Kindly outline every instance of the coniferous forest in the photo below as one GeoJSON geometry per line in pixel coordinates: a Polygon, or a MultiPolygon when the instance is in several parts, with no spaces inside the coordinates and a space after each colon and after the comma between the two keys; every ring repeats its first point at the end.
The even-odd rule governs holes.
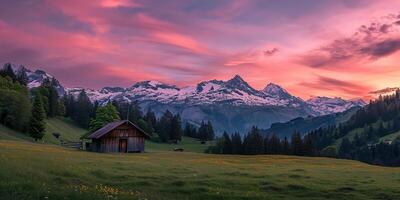
{"type": "Polygon", "coordinates": [[[77,125],[88,130],[88,134],[93,132],[99,129],[108,123],[122,119],[127,119],[138,125],[143,130],[153,135],[151,139],[157,142],[167,142],[178,143],[181,139],[183,134],[203,141],[214,140],[214,132],[211,122],[203,122],[199,125],[187,124],[192,130],[183,129],[182,121],[179,114],[174,114],[167,110],[158,118],[154,112],[148,109],[145,114],[136,102],[129,103],[117,102],[113,101],[101,106],[97,101],[92,104],[84,89],[77,95],[68,94],[61,96],[58,93],[56,87],[57,79],[45,79],[39,87],[29,90],[27,86],[28,78],[26,72],[22,70],[15,72],[12,68],[11,64],[7,63],[0,72],[0,111],[0,123],[15,130],[23,132],[30,136],[36,140],[40,140],[44,136],[45,130],[45,119],[59,116],[71,118],[77,125]]]}
{"type": "Polygon", "coordinates": [[[320,156],[358,160],[372,164],[391,166],[400,166],[400,138],[396,135],[400,130],[400,92],[398,89],[395,94],[386,96],[381,96],[377,99],[372,101],[366,106],[357,112],[346,122],[333,126],[318,129],[301,136],[299,132],[295,131],[290,138],[280,138],[273,133],[266,136],[261,134],[257,127],[253,127],[249,133],[242,138],[239,133],[229,134],[225,132],[222,137],[217,140],[217,144],[208,150],[209,153],[232,154],[246,154],[250,155],[261,154],[276,154],[306,156],[320,156]],[[394,133],[394,138],[389,139],[385,139],[385,137],[394,133]]]}
{"type": "MultiPolygon", "coordinates": [[[[204,121],[199,124],[189,123],[183,123],[179,114],[174,114],[167,109],[159,118],[150,108],[144,113],[137,102],[128,103],[111,101],[105,105],[101,105],[97,102],[92,103],[84,90],[77,95],[67,94],[60,97],[56,88],[57,79],[46,79],[39,87],[29,90],[27,86],[27,74],[23,71],[14,72],[10,64],[6,64],[0,72],[0,89],[2,94],[0,98],[0,123],[11,128],[25,133],[36,140],[40,140],[43,136],[45,131],[45,119],[61,116],[70,118],[83,128],[89,130],[88,134],[95,131],[110,122],[127,118],[148,133],[153,135],[152,140],[158,142],[179,143],[183,135],[198,139],[205,142],[215,139],[214,129],[210,121],[204,121]]],[[[216,144],[208,149],[207,153],[230,154],[244,154],[248,155],[265,154],[276,154],[306,156],[323,156],[358,160],[373,164],[392,166],[400,166],[400,139],[397,138],[397,134],[400,130],[400,91],[396,91],[394,95],[382,96],[372,101],[353,115],[349,120],[341,124],[317,129],[302,136],[297,130],[289,137],[282,138],[273,133],[266,135],[262,134],[258,128],[254,127],[244,136],[238,133],[229,134],[225,132],[216,140],[216,144]]]]}

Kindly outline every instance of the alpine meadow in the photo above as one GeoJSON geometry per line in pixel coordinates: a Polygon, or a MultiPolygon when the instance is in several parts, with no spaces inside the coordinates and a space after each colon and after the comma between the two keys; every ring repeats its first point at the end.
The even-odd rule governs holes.
{"type": "Polygon", "coordinates": [[[400,23],[400,0],[371,1],[359,0],[294,1],[290,0],[189,0],[101,0],[95,1],[65,0],[1,0],[0,5],[0,200],[78,199],[199,200],[229,199],[244,200],[318,200],[325,199],[378,200],[400,200],[400,23]]]}

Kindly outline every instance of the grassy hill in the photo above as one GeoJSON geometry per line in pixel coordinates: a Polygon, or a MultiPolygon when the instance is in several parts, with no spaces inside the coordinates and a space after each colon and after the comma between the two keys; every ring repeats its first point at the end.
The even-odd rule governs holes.
{"type": "MultiPolygon", "coordinates": [[[[60,144],[60,140],[69,141],[79,141],[80,137],[87,132],[87,130],[80,128],[74,124],[71,120],[64,118],[58,118],[46,119],[46,129],[45,134],[43,138],[40,142],[50,144],[60,144]],[[52,133],[60,133],[60,138],[58,139],[53,136],[52,133]]],[[[16,140],[21,141],[33,141],[33,139],[25,134],[19,133],[4,126],[0,125],[0,139],[16,140]]]]}
{"type": "Polygon", "coordinates": [[[6,127],[2,125],[0,125],[0,139],[10,140],[21,141],[32,141],[34,140],[30,137],[26,135],[13,130],[6,127]]]}
{"type": "Polygon", "coordinates": [[[400,169],[372,166],[355,161],[321,158],[282,156],[252,156],[212,155],[196,153],[157,151],[140,154],[106,154],[86,152],[62,148],[58,146],[7,140],[0,140],[0,199],[178,199],[317,199],[400,199],[400,192],[398,185],[400,181],[400,169]]]}
{"type": "MultiPolygon", "coordinates": [[[[63,118],[54,118],[46,120],[46,131],[44,136],[42,140],[37,143],[56,144],[60,144],[60,140],[69,141],[79,141],[80,137],[87,132],[87,130],[80,128],[74,124],[74,122],[69,119],[63,118]],[[52,133],[60,133],[60,138],[58,139],[53,136],[52,133]]],[[[213,145],[213,142],[208,142],[205,144],[201,144],[199,140],[193,138],[187,137],[182,137],[182,141],[178,144],[157,143],[150,141],[146,141],[146,151],[173,151],[174,148],[183,148],[184,151],[193,152],[203,153],[209,146],[213,145]]],[[[24,141],[33,142],[34,140],[30,137],[24,134],[15,131],[1,125],[0,126],[0,139],[20,141],[24,141]]]]}
{"type": "Polygon", "coordinates": [[[146,141],[146,153],[140,154],[106,154],[81,151],[48,144],[55,144],[59,142],[50,134],[57,131],[64,140],[76,140],[86,131],[77,127],[67,119],[58,118],[47,121],[47,131],[44,139],[47,144],[37,143],[33,143],[31,138],[7,128],[0,126],[0,199],[161,199],[295,199],[400,199],[400,191],[398,187],[400,180],[400,168],[388,168],[368,165],[355,161],[324,158],[297,157],[291,156],[253,156],[213,155],[194,152],[203,152],[211,143],[203,145],[198,141],[192,138],[184,137],[180,144],[163,144],[146,141]],[[173,148],[184,148],[186,152],[172,152],[173,148]]]}
{"type": "Polygon", "coordinates": [[[79,141],[80,137],[88,131],[75,125],[73,121],[69,119],[65,118],[53,118],[51,119],[46,120],[46,131],[45,135],[42,140],[46,143],[57,144],[59,144],[59,139],[57,139],[51,134],[54,133],[59,133],[60,135],[60,139],[66,141],[79,141]]]}

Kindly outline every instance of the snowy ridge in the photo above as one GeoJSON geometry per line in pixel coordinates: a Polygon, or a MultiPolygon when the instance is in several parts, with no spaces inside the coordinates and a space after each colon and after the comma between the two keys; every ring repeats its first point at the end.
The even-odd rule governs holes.
{"type": "Polygon", "coordinates": [[[328,114],[333,113],[343,112],[353,107],[358,106],[363,106],[367,104],[361,99],[347,100],[345,100],[339,97],[334,98],[322,97],[313,97],[306,101],[311,107],[311,109],[318,113],[316,114],[319,115],[324,115],[328,114]]]}
{"type": "MultiPolygon", "coordinates": [[[[139,103],[148,102],[153,102],[168,105],[178,105],[186,107],[201,105],[225,105],[242,106],[265,107],[276,107],[300,109],[305,110],[304,114],[316,116],[325,115],[345,111],[355,106],[363,106],[367,104],[360,99],[356,100],[345,100],[341,98],[314,97],[306,101],[292,95],[287,90],[276,84],[270,83],[262,90],[257,90],[252,87],[237,74],[231,79],[226,81],[218,80],[203,81],[194,86],[180,88],[174,85],[165,84],[157,81],[144,81],[138,82],[127,88],[117,87],[105,87],[99,90],[79,88],[64,88],[57,80],[57,89],[60,95],[67,93],[77,96],[84,89],[91,101],[98,101],[101,105],[113,100],[117,101],[126,102],[138,101],[139,103]]],[[[39,87],[45,79],[50,79],[54,77],[41,70],[32,71],[23,66],[18,66],[8,63],[5,65],[11,65],[15,72],[24,71],[28,77],[28,87],[31,88],[39,87]]]]}
{"type": "MultiPolygon", "coordinates": [[[[187,106],[206,105],[263,106],[272,106],[283,107],[302,108],[309,112],[306,114],[317,116],[330,114],[344,111],[356,106],[364,106],[365,102],[361,100],[345,100],[340,98],[314,97],[306,101],[292,95],[280,86],[272,83],[268,84],[262,91],[256,90],[247,84],[240,76],[237,75],[228,81],[215,80],[205,81],[198,84],[194,87],[188,87],[180,88],[174,85],[170,85],[155,81],[145,81],[139,82],[128,88],[113,87],[108,87],[97,90],[86,89],[86,92],[92,102],[97,101],[103,104],[112,100],[130,102],[134,101],[143,102],[154,102],[171,105],[183,105],[187,106]]],[[[74,89],[68,89],[67,91],[75,95],[84,89],[74,89]]]]}
{"type": "MultiPolygon", "coordinates": [[[[28,85],[27,83],[28,88],[34,88],[38,87],[42,84],[44,80],[48,79],[50,80],[54,77],[44,71],[40,70],[32,71],[22,65],[17,66],[17,65],[11,63],[7,63],[2,67],[4,68],[8,65],[10,65],[12,68],[15,74],[22,73],[20,72],[26,73],[26,74],[28,78],[28,85]]],[[[60,96],[65,94],[65,89],[56,79],[56,88],[60,96]]]]}

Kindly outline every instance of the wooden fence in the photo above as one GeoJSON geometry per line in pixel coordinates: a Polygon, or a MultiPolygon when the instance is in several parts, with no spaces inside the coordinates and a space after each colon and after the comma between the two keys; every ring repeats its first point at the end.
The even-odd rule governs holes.
{"type": "Polygon", "coordinates": [[[68,148],[71,148],[82,149],[82,142],[72,142],[62,141],[61,144],[61,146],[68,148]]]}

